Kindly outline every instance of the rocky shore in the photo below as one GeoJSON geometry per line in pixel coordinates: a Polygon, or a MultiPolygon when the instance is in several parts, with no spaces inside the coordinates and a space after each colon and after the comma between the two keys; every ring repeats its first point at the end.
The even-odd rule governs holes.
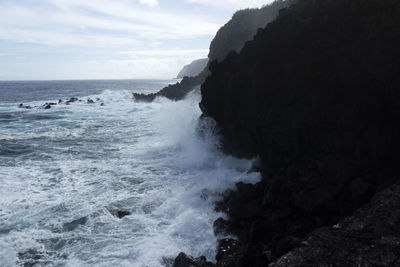
{"type": "MultiPolygon", "coordinates": [[[[232,52],[220,63],[213,61],[210,66],[211,73],[201,87],[202,99],[200,106],[205,114],[213,118],[220,125],[225,150],[237,156],[246,157],[258,156],[260,160],[259,170],[264,178],[256,185],[238,183],[236,191],[228,192],[216,208],[227,213],[229,220],[218,219],[214,224],[216,234],[222,236],[226,234],[236,235],[236,239],[223,239],[219,242],[216,266],[265,266],[271,263],[275,266],[394,266],[399,263],[399,187],[395,184],[399,182],[400,150],[400,91],[400,3],[395,0],[299,0],[296,4],[280,12],[277,19],[258,32],[253,41],[247,43],[240,53],[232,52]]],[[[193,259],[181,254],[180,259],[187,257],[186,261],[175,261],[175,266],[212,266],[204,259],[193,259]],[[185,265],[178,262],[190,262],[185,265]]]]}
{"type": "Polygon", "coordinates": [[[175,84],[167,86],[156,93],[147,94],[137,93],[133,93],[133,97],[135,101],[142,102],[152,102],[156,97],[161,96],[175,101],[183,99],[186,95],[197,87],[198,88],[205,80],[209,73],[208,69],[204,69],[200,74],[194,77],[185,77],[179,82],[175,84]]]}
{"type": "Polygon", "coordinates": [[[197,88],[203,83],[209,74],[208,66],[208,62],[215,61],[222,61],[228,55],[230,51],[235,51],[239,53],[247,41],[253,40],[252,39],[259,28],[264,28],[267,24],[275,19],[278,15],[280,10],[287,7],[297,0],[277,0],[270,4],[258,9],[247,9],[236,12],[233,16],[224,26],[220,28],[210,45],[210,51],[207,59],[198,60],[194,62],[196,71],[201,73],[197,75],[187,75],[187,77],[182,77],[185,74],[194,72],[192,71],[187,72],[185,68],[194,66],[185,66],[181,73],[178,74],[178,78],[181,77],[184,79],[174,85],[170,85],[162,89],[158,92],[149,94],[133,93],[133,97],[135,101],[144,102],[152,102],[156,97],[161,96],[175,101],[183,99],[188,93],[197,88]],[[198,70],[199,66],[204,68],[203,72],[198,70]]]}

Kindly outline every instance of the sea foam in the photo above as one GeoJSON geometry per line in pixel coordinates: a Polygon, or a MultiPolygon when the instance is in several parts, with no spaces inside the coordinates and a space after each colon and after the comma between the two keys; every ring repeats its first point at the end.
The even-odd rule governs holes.
{"type": "Polygon", "coordinates": [[[241,160],[223,154],[218,150],[219,140],[212,121],[199,122],[200,111],[198,107],[200,96],[194,92],[182,101],[176,102],[161,98],[152,103],[134,103],[128,91],[106,91],[100,94],[87,96],[92,99],[100,98],[105,105],[78,103],[56,106],[50,110],[36,109],[24,111],[24,115],[44,115],[58,118],[38,121],[20,121],[1,131],[1,139],[4,144],[14,143],[27,145],[30,150],[13,157],[1,157],[0,162],[1,191],[0,230],[0,260],[5,263],[22,264],[34,261],[43,265],[50,264],[72,266],[162,266],[163,260],[174,258],[181,251],[196,256],[205,255],[209,260],[215,257],[217,240],[213,233],[212,224],[219,217],[225,215],[214,211],[214,203],[222,198],[223,192],[234,187],[238,181],[254,183],[260,179],[259,173],[248,173],[252,165],[252,160],[241,160]],[[131,214],[121,219],[114,217],[110,211],[114,209],[129,210],[131,214]],[[203,123],[201,136],[197,130],[199,123],[203,123]]]}

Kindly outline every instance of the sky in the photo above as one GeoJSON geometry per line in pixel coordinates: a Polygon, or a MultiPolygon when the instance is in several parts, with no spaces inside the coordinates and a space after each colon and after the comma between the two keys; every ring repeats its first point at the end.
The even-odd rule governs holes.
{"type": "Polygon", "coordinates": [[[220,27],[228,21],[236,10],[251,7],[261,7],[272,0],[0,0],[0,80],[47,80],[70,79],[167,79],[174,78],[183,66],[196,59],[207,57],[210,42],[220,27]]]}

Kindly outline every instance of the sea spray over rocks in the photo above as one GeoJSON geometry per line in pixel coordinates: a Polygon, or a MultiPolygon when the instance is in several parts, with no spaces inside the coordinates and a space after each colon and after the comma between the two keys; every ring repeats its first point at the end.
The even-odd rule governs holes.
{"type": "Polygon", "coordinates": [[[199,96],[195,94],[189,95],[184,101],[175,102],[159,97],[152,103],[133,103],[129,90],[105,90],[98,94],[89,95],[70,93],[53,99],[44,97],[35,101],[23,100],[26,105],[34,106],[46,102],[53,102],[61,97],[65,99],[72,95],[79,95],[84,99],[102,99],[107,104],[103,107],[77,102],[72,105],[55,105],[51,110],[37,109],[18,109],[18,102],[0,103],[0,116],[7,116],[0,129],[0,176],[2,180],[0,191],[2,198],[0,216],[0,259],[5,265],[26,264],[48,264],[74,266],[94,265],[99,266],[121,265],[138,266],[160,266],[165,259],[175,257],[182,250],[196,257],[203,255],[210,259],[215,258],[217,242],[213,232],[213,221],[224,214],[214,211],[214,202],[222,199],[222,193],[240,181],[255,183],[260,179],[259,173],[247,173],[253,162],[222,155],[216,148],[218,138],[204,126],[201,138],[196,129],[200,112],[198,108],[199,96]],[[124,216],[115,216],[116,211],[125,211],[124,216]]]}

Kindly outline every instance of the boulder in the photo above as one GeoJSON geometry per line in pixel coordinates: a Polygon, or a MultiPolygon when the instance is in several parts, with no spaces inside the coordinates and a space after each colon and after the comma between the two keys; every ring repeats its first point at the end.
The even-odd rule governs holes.
{"type": "Polygon", "coordinates": [[[212,263],[207,261],[205,257],[203,256],[196,258],[194,258],[185,254],[186,253],[181,252],[175,259],[173,265],[171,266],[176,267],[211,267],[216,266],[212,263]]]}

